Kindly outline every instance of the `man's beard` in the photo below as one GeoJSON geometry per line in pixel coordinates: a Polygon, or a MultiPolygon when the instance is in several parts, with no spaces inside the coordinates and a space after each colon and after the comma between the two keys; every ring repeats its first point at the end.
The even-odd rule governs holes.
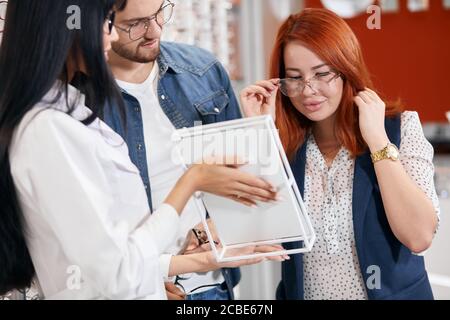
{"type": "Polygon", "coordinates": [[[142,43],[149,42],[145,40],[143,40],[136,49],[132,50],[127,48],[127,43],[123,44],[116,42],[112,42],[112,50],[118,55],[123,58],[134,62],[141,63],[147,63],[154,62],[160,54],[160,44],[159,40],[157,46],[151,50],[145,50],[148,52],[145,55],[139,52],[142,43]]]}

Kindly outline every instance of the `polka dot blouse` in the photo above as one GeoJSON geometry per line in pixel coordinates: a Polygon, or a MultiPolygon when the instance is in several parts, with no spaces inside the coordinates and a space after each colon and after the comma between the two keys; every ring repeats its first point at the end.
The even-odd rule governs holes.
{"type": "MultiPolygon", "coordinates": [[[[360,268],[355,243],[352,212],[352,201],[354,170],[355,161],[345,148],[341,148],[329,169],[312,135],[307,140],[304,201],[317,235],[316,241],[311,252],[303,255],[304,269],[304,287],[305,299],[367,299],[367,294],[360,268]]],[[[432,201],[439,218],[439,205],[434,185],[433,148],[424,136],[417,112],[404,112],[401,117],[401,133],[400,160],[407,173],[432,201]]]]}

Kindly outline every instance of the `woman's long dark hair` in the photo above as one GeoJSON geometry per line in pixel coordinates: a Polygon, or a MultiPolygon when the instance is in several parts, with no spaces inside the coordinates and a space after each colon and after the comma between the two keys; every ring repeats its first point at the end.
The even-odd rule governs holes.
{"type": "MultiPolygon", "coordinates": [[[[67,61],[70,57],[80,57],[90,78],[89,87],[85,89],[89,94],[90,108],[94,113],[82,123],[89,124],[101,113],[104,105],[121,98],[105,60],[103,44],[103,29],[106,18],[115,5],[121,6],[123,1],[109,0],[9,0],[2,42],[0,49],[0,295],[12,290],[28,287],[34,275],[34,269],[26,243],[26,231],[23,215],[10,171],[9,150],[14,130],[28,111],[34,107],[55,84],[58,79],[63,79],[60,94],[66,94],[68,86],[67,61]],[[74,12],[71,8],[79,9],[81,25],[78,29],[72,29],[70,19],[74,12]]],[[[76,106],[68,106],[70,112],[76,106]]]]}

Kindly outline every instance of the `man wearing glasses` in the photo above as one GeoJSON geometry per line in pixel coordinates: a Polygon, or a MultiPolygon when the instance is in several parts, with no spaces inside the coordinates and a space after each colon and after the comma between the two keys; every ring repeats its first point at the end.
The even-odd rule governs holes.
{"type": "MultiPolygon", "coordinates": [[[[122,124],[117,110],[110,108],[105,111],[105,121],[124,138],[128,145],[131,159],[139,169],[147,191],[150,207],[158,207],[183,173],[183,167],[172,160],[173,144],[171,140],[172,133],[175,129],[194,126],[194,122],[201,122],[205,124],[240,118],[241,114],[227,74],[215,57],[205,51],[195,47],[180,44],[160,42],[162,27],[172,16],[174,4],[166,0],[129,0],[124,8],[117,8],[115,25],[120,37],[119,41],[113,44],[109,62],[114,75],[123,93],[127,118],[126,130],[122,124]]],[[[198,274],[180,275],[174,280],[168,278],[169,265],[172,255],[181,253],[188,233],[194,239],[201,239],[199,232],[189,231],[200,223],[200,217],[192,200],[186,207],[181,217],[182,225],[177,243],[172,246],[167,254],[160,257],[162,276],[166,278],[169,297],[171,288],[181,288],[188,299],[199,300],[208,299],[233,299],[233,288],[240,279],[239,269],[226,269],[198,274]]]]}

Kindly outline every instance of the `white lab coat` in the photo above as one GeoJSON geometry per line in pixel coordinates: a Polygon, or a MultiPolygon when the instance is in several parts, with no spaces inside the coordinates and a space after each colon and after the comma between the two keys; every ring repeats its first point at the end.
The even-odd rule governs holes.
{"type": "Polygon", "coordinates": [[[174,241],[179,225],[179,216],[173,207],[164,204],[151,216],[143,183],[138,170],[129,158],[127,147],[123,140],[104,123],[98,119],[87,127],[77,120],[85,118],[91,111],[84,106],[84,98],[76,88],[69,87],[69,101],[77,106],[71,116],[65,113],[66,105],[64,96],[50,105],[45,103],[56,96],[56,84],[42,101],[26,114],[14,134],[10,150],[11,171],[28,230],[27,241],[43,296],[48,299],[166,299],[163,280],[160,274],[158,257],[174,241]]]}

